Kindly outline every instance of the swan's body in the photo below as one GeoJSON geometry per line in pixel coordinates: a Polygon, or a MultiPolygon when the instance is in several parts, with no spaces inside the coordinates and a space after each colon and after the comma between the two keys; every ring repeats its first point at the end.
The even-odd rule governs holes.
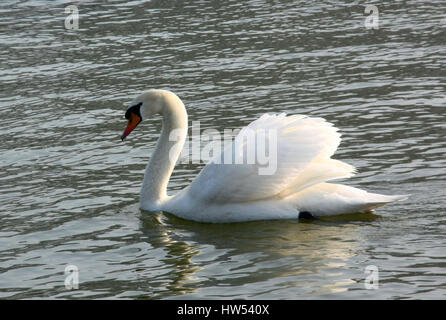
{"type": "Polygon", "coordinates": [[[308,212],[315,216],[323,216],[370,211],[387,203],[405,198],[405,196],[388,196],[370,193],[355,188],[337,184],[325,183],[330,180],[351,177],[355,170],[352,166],[330,158],[336,150],[341,140],[336,128],[321,118],[312,118],[299,115],[264,115],[244,128],[235,139],[233,143],[210,161],[191,184],[174,196],[167,196],[167,185],[186,138],[187,132],[187,115],[185,107],[179,98],[171,92],[163,90],[150,90],[136,98],[127,111],[126,116],[129,123],[123,135],[123,139],[134,129],[139,122],[156,114],[163,115],[163,125],[161,134],[152,157],[147,165],[141,190],[140,205],[143,210],[168,212],[185,219],[206,222],[231,222],[276,219],[295,219],[299,217],[300,212],[308,212]],[[270,130],[276,133],[276,149],[277,153],[276,170],[271,174],[258,174],[262,166],[256,162],[252,164],[221,164],[226,154],[244,154],[249,146],[243,138],[243,131],[251,130],[258,139],[265,136],[265,130],[270,130]]]}

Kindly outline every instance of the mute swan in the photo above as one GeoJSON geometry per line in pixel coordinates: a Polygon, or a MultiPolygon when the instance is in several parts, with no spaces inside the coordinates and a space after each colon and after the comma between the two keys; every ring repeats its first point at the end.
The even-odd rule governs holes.
{"type": "MultiPolygon", "coordinates": [[[[295,219],[304,215],[323,216],[370,211],[389,202],[405,199],[407,196],[389,196],[371,193],[351,187],[338,184],[325,183],[330,180],[351,177],[355,170],[352,166],[330,158],[336,150],[341,140],[336,127],[321,118],[313,118],[300,115],[264,115],[252,122],[240,132],[233,142],[207,164],[191,184],[174,196],[167,196],[167,185],[186,138],[188,125],[188,117],[184,104],[174,93],[164,90],[150,90],[136,97],[125,113],[128,124],[121,137],[122,141],[142,121],[159,113],[163,118],[162,130],[154,152],[146,168],[140,195],[140,206],[142,210],[168,212],[182,218],[195,221],[219,223],[274,219],[295,219]],[[253,132],[258,140],[267,129],[276,133],[276,169],[273,174],[258,174],[262,165],[256,162],[252,163],[226,164],[220,160],[232,152],[236,154],[244,153],[249,146],[241,134],[248,129],[253,132]],[[170,139],[173,132],[177,139],[170,139]]],[[[267,139],[266,143],[273,143],[267,139]]]]}

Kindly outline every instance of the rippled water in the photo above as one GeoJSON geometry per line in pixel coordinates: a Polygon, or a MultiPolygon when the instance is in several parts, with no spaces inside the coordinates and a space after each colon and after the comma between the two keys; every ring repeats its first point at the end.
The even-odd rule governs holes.
{"type": "MultiPolygon", "coordinates": [[[[380,12],[379,29],[366,29],[363,2],[321,1],[188,1],[4,1],[0,5],[0,114],[2,119],[0,149],[0,298],[249,298],[253,299],[360,298],[446,298],[445,206],[446,202],[445,76],[446,6],[444,1],[393,1],[376,3],[380,12]],[[187,106],[190,120],[201,120],[201,128],[232,129],[244,126],[265,112],[300,113],[324,117],[340,128],[344,139],[335,157],[357,166],[359,173],[346,184],[385,194],[411,194],[410,199],[380,208],[375,215],[359,215],[312,222],[282,221],[217,225],[188,222],[166,214],[151,214],[139,211],[138,202],[143,171],[158,137],[160,122],[142,124],[123,144],[118,137],[125,126],[124,111],[134,96],[149,88],[166,88],[178,93],[187,106]],[[73,2],[79,9],[79,30],[65,30],[65,7],[73,2]],[[76,265],[79,271],[79,290],[65,289],[65,266],[76,265]],[[377,265],[379,272],[379,290],[365,290],[366,266],[377,265]]],[[[190,184],[203,164],[182,164],[177,167],[169,187],[172,193],[190,184]]]]}

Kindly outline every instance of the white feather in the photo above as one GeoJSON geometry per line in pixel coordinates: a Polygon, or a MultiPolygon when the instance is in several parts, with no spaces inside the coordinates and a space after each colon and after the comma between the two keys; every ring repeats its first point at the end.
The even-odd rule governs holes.
{"type": "Polygon", "coordinates": [[[287,198],[287,200],[294,203],[298,207],[301,212],[305,211],[317,216],[327,216],[341,214],[368,212],[373,210],[390,202],[407,199],[407,196],[402,195],[390,196],[371,193],[353,187],[337,184],[325,183],[321,183],[305,189],[287,198]]]}
{"type": "Polygon", "coordinates": [[[188,189],[189,194],[194,198],[201,201],[211,201],[215,203],[242,202],[259,200],[279,196],[283,197],[304,188],[320,182],[351,176],[354,171],[353,167],[339,161],[330,159],[340,142],[340,135],[335,127],[321,118],[311,118],[300,115],[285,116],[285,114],[273,115],[266,114],[244,128],[237,136],[232,144],[206,165],[188,189]],[[246,159],[247,148],[246,143],[240,143],[247,130],[252,130],[256,135],[256,139],[265,129],[277,133],[277,159],[273,160],[277,168],[274,174],[268,175],[260,175],[259,171],[262,166],[257,163],[251,164],[221,164],[225,158],[225,154],[232,150],[232,154],[244,154],[246,159]]]}

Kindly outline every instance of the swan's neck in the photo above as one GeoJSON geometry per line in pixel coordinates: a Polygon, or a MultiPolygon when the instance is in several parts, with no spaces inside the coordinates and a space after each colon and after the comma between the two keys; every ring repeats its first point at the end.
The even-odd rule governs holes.
{"type": "Polygon", "coordinates": [[[141,208],[148,210],[161,210],[160,205],[168,198],[167,193],[167,185],[174,168],[176,162],[181,152],[187,133],[187,114],[184,105],[178,97],[174,96],[165,97],[165,103],[162,112],[163,117],[161,134],[159,138],[154,152],[146,168],[141,193],[141,208]]]}

